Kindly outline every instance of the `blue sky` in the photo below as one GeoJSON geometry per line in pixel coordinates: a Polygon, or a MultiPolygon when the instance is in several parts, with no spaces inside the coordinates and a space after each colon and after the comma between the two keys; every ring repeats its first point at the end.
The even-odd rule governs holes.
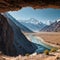
{"type": "Polygon", "coordinates": [[[12,11],[8,12],[15,18],[19,21],[20,20],[27,20],[31,18],[34,18],[41,21],[46,21],[51,20],[49,21],[54,21],[58,19],[60,19],[60,9],[54,9],[50,8],[44,9],[34,9],[31,7],[27,7],[20,9],[21,10],[10,12],[12,11]]]}

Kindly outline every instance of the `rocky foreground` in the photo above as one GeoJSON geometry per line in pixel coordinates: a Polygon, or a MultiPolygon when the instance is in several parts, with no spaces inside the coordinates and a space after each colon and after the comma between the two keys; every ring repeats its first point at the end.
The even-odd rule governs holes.
{"type": "Polygon", "coordinates": [[[49,53],[49,55],[41,54],[37,54],[39,55],[35,54],[24,56],[22,56],[20,55],[16,57],[12,57],[1,55],[0,56],[0,60],[60,60],[60,50],[56,52],[49,53]]]}

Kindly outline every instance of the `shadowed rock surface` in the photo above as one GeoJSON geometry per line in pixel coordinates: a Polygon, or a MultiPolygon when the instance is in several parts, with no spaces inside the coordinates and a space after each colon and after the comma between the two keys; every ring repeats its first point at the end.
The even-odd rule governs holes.
{"type": "Polygon", "coordinates": [[[25,55],[27,53],[31,54],[32,53],[35,51],[36,47],[34,44],[27,40],[27,39],[23,34],[20,29],[13,21],[13,20],[8,19],[10,18],[5,18],[4,16],[0,14],[0,50],[4,53],[8,55],[15,56],[21,54],[21,55],[25,55]]]}
{"type": "Polygon", "coordinates": [[[10,11],[14,10],[18,10],[22,8],[23,7],[32,6],[30,7],[37,8],[60,8],[60,0],[0,0],[0,12],[4,12],[8,11],[12,10],[10,11]]]}
{"type": "Polygon", "coordinates": [[[15,49],[14,47],[13,49],[13,45],[14,35],[14,33],[11,27],[8,23],[6,18],[2,15],[0,13],[0,50],[4,52],[2,53],[8,54],[6,55],[11,54],[13,54],[11,52],[13,51],[14,54],[15,52],[14,53],[15,49]],[[12,50],[14,49],[14,51],[12,50]]]}

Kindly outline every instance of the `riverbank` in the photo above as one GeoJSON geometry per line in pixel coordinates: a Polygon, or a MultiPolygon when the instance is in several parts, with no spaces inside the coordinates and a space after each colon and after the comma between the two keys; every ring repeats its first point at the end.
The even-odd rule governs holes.
{"type": "Polygon", "coordinates": [[[60,49],[60,46],[58,45],[56,45],[44,40],[40,37],[36,36],[36,38],[43,42],[43,43],[56,48],[60,49]]]}
{"type": "MultiPolygon", "coordinates": [[[[39,40],[48,45],[53,46],[53,47],[56,47],[60,49],[60,32],[37,32],[37,33],[25,33],[25,35],[28,35],[30,34],[37,37],[36,37],[39,40]]],[[[28,37],[29,38],[29,37],[28,37]]],[[[30,39],[29,40],[30,40],[30,39]]]]}

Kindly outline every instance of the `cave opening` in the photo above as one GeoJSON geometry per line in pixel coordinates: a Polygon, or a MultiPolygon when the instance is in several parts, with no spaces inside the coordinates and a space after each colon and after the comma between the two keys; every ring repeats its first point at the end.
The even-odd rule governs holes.
{"type": "MultiPolygon", "coordinates": [[[[18,55],[21,54],[23,55],[27,53],[33,53],[36,50],[37,47],[35,45],[35,44],[30,42],[30,41],[27,41],[27,38],[24,36],[24,34],[21,32],[20,28],[17,27],[17,26],[16,27],[14,23],[11,23],[11,21],[7,20],[4,16],[6,16],[4,13],[3,16],[2,15],[0,15],[0,43],[1,45],[0,45],[3,50],[3,52],[7,52],[7,55],[18,55]],[[21,46],[19,45],[20,46],[21,50],[20,50],[16,47],[16,45],[14,45],[15,44],[15,42],[13,42],[14,39],[16,41],[17,39],[20,39],[22,43],[23,42],[24,45],[23,45],[21,43],[17,42],[22,45],[23,48],[21,48],[21,46]],[[27,44],[25,43],[23,41],[25,40],[25,41],[27,41],[27,44]],[[14,28],[13,27],[11,27],[12,25],[15,26],[14,28]],[[18,38],[16,36],[19,36],[20,35],[21,37],[19,37],[18,38]],[[15,34],[16,34],[16,36],[14,37],[15,34]],[[28,44],[28,47],[26,45],[28,44]],[[15,30],[17,31],[15,32],[15,30]],[[19,34],[18,32],[20,32],[19,34]],[[16,33],[18,33],[17,35],[16,33]],[[5,50],[3,48],[5,48],[5,50]],[[17,49],[19,50],[17,51],[17,49]],[[29,49],[31,49],[31,51],[29,49]],[[18,51],[20,51],[19,53],[18,51]],[[24,53],[22,53],[23,51],[24,53]],[[21,38],[21,37],[23,37],[21,38]],[[22,39],[22,38],[24,38],[22,39]],[[4,42],[2,43],[2,42],[4,42]],[[32,46],[32,45],[34,45],[32,46]],[[34,46],[34,48],[33,47],[34,46]],[[11,54],[10,53],[11,52],[11,54]],[[2,20],[1,19],[2,19],[2,20]],[[13,31],[14,31],[14,32],[13,31]],[[25,46],[24,46],[25,45],[25,46]],[[30,47],[30,48],[29,48],[30,47]],[[32,48],[33,48],[33,49],[32,48]],[[13,53],[12,52],[13,52],[13,53]]],[[[60,19],[60,15],[59,15],[60,14],[60,11],[59,8],[60,8],[60,0],[52,0],[51,2],[50,0],[44,1],[44,0],[42,0],[40,1],[40,0],[37,1],[35,0],[32,1],[32,0],[27,1],[27,0],[21,0],[20,2],[19,0],[2,0],[0,1],[0,6],[1,8],[0,8],[0,12],[3,12],[3,13],[8,11],[15,11],[16,12],[15,10],[19,10],[20,9],[21,10],[22,7],[26,7],[26,6],[32,6],[30,7],[33,10],[32,15],[33,17],[30,16],[32,19],[33,20],[33,17],[35,17],[37,19],[36,16],[33,16],[33,15],[35,15],[34,11],[37,12],[35,11],[36,9],[38,9],[38,11],[39,11],[38,14],[36,14],[39,19],[40,16],[38,14],[41,14],[39,13],[40,11],[39,11],[39,7],[41,10],[44,10],[45,8],[49,8],[47,10],[51,10],[52,12],[55,12],[53,14],[50,14],[51,12],[49,13],[51,17],[50,16],[47,22],[48,23],[47,25],[51,24],[51,21],[49,21],[50,18],[54,15],[56,17],[56,19],[58,19],[59,22],[59,19],[60,19]],[[58,13],[56,13],[56,11],[58,11],[58,13]],[[55,9],[52,9],[52,8],[55,8],[55,9]],[[53,10],[56,10],[56,11],[53,10]],[[42,8],[44,8],[42,9],[42,8]],[[58,14],[56,15],[56,14],[58,14]],[[32,8],[31,7],[32,7],[32,8]],[[57,9],[56,8],[57,8],[57,9]],[[34,10],[35,9],[35,10],[34,10]],[[52,16],[51,15],[52,15],[52,16]]],[[[14,15],[14,14],[17,15],[16,13],[14,13],[12,14],[12,12],[8,12],[11,13],[11,16],[14,15]]],[[[27,14],[28,16],[29,17],[29,15],[27,13],[30,13],[28,12],[29,11],[29,9],[27,11],[25,14],[27,14]]],[[[22,19],[24,17],[24,19],[26,19],[26,16],[25,17],[22,15],[22,19]]],[[[42,15],[41,16],[45,16],[44,14],[42,15]]],[[[30,32],[33,32],[29,29],[30,32]]],[[[54,19],[54,17],[51,20],[53,20],[54,19]]],[[[15,16],[16,18],[19,18],[15,16]]],[[[45,21],[44,23],[46,23],[45,21]]],[[[44,11],[41,11],[44,12],[44,11]]],[[[37,24],[38,22],[36,23],[37,24]]],[[[23,31],[24,31],[24,28],[23,31]]],[[[21,18],[21,16],[20,17],[21,18]]],[[[44,18],[45,19],[45,17],[44,18]]],[[[9,19],[11,19],[9,18],[9,19]]],[[[16,22],[14,21],[14,22],[16,22]]],[[[29,7],[28,7],[29,8],[29,7]]],[[[46,12],[46,11],[45,11],[46,12]]],[[[22,13],[23,14],[23,13],[22,13]]],[[[42,13],[41,13],[42,14],[42,13]]],[[[48,13],[47,14],[48,14],[48,13]]],[[[47,18],[47,17],[46,17],[47,18]]],[[[15,19],[15,18],[14,18],[15,19]]],[[[28,18],[29,19],[29,18],[28,18]]],[[[34,23],[35,23],[35,22],[34,23]]],[[[17,24],[18,25],[18,24],[17,24]]],[[[25,27],[25,26],[24,26],[25,27]]],[[[26,29],[27,29],[27,28],[26,29]]],[[[59,30],[59,29],[58,29],[59,30]]]]}

